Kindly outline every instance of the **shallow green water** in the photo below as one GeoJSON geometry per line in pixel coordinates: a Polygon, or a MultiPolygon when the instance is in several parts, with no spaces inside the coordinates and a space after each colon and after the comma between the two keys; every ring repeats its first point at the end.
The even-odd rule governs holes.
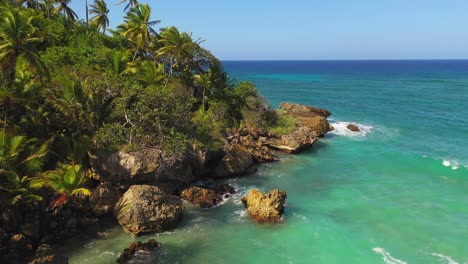
{"type": "MultiPolygon", "coordinates": [[[[167,263],[434,263],[468,263],[468,170],[467,117],[468,81],[463,74],[468,72],[468,63],[451,67],[441,65],[381,66],[380,71],[376,65],[312,65],[306,70],[291,62],[289,68],[278,65],[253,65],[239,62],[226,67],[237,77],[255,81],[265,96],[275,104],[285,100],[327,107],[334,113],[333,118],[337,130],[323,139],[310,150],[300,155],[282,155],[281,162],[262,165],[254,175],[227,181],[238,189],[238,193],[219,207],[212,209],[201,209],[189,207],[179,228],[171,232],[144,237],[139,240],[154,238],[163,244],[162,252],[145,258],[147,263],[152,263],[152,257],[167,263]],[[278,225],[257,225],[248,218],[239,198],[253,187],[266,191],[273,188],[285,189],[288,194],[285,221],[278,225]],[[349,122],[358,123],[365,132],[352,135],[343,128],[349,122]]],[[[83,237],[69,242],[65,249],[72,263],[114,263],[119,254],[133,239],[117,227],[105,231],[105,236],[100,238],[83,237]]]]}

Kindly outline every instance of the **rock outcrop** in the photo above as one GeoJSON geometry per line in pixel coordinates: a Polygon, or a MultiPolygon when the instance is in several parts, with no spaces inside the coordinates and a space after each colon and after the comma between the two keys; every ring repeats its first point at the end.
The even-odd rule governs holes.
{"type": "MultiPolygon", "coordinates": [[[[136,252],[145,252],[145,253],[151,250],[154,250],[160,247],[160,245],[156,240],[152,239],[145,243],[143,243],[140,241],[131,243],[129,247],[123,250],[122,254],[121,254],[117,260],[117,263],[140,263],[144,262],[145,263],[149,262],[149,260],[137,259],[139,256],[143,256],[148,254],[141,254],[137,256],[136,252]]],[[[151,261],[151,263],[156,263],[152,261],[151,261]]]]}
{"type": "Polygon", "coordinates": [[[160,232],[175,228],[182,217],[184,209],[180,198],[176,196],[166,194],[157,187],[146,185],[132,185],[116,204],[114,210],[114,214],[124,230],[136,236],[148,233],[156,232],[160,232]]]}
{"type": "Polygon", "coordinates": [[[232,145],[228,151],[227,149],[226,155],[222,159],[217,166],[215,170],[215,176],[221,178],[229,177],[234,176],[240,176],[246,173],[254,164],[252,157],[249,151],[240,145],[232,145]]]}
{"type": "Polygon", "coordinates": [[[253,189],[244,197],[242,197],[242,201],[244,205],[247,209],[248,215],[252,218],[257,222],[262,223],[275,223],[280,221],[282,216],[284,212],[284,205],[287,195],[285,191],[279,191],[278,189],[272,190],[266,195],[257,189],[253,189]]]}
{"type": "Polygon", "coordinates": [[[100,173],[95,175],[95,179],[104,182],[114,182],[134,184],[144,184],[156,181],[177,181],[189,183],[195,180],[197,175],[194,171],[200,171],[200,162],[205,162],[196,156],[204,154],[203,152],[195,151],[191,149],[187,149],[186,153],[180,157],[176,157],[169,155],[165,155],[161,150],[149,148],[138,151],[130,152],[119,151],[106,157],[100,154],[90,155],[94,169],[100,173]]]}
{"type": "Polygon", "coordinates": [[[266,138],[263,144],[271,148],[283,151],[284,152],[292,154],[293,153],[298,153],[306,149],[311,147],[318,139],[318,135],[314,131],[308,127],[301,125],[291,133],[277,137],[266,138]]]}
{"type": "Polygon", "coordinates": [[[180,195],[181,198],[192,203],[201,207],[202,208],[210,208],[215,206],[222,202],[224,198],[228,198],[230,195],[235,193],[235,189],[231,185],[227,184],[223,184],[215,187],[205,187],[195,186],[189,187],[183,190],[180,195]]]}
{"type": "Polygon", "coordinates": [[[112,214],[115,205],[120,198],[121,198],[122,194],[118,188],[114,187],[111,183],[106,182],[100,184],[92,193],[90,197],[90,201],[94,212],[96,216],[101,216],[108,215],[112,214]]]}
{"type": "Polygon", "coordinates": [[[347,129],[353,132],[360,132],[360,130],[358,126],[354,124],[349,124],[347,127],[347,129]]]}
{"type": "Polygon", "coordinates": [[[219,193],[214,190],[209,189],[195,186],[196,187],[191,187],[184,189],[181,193],[181,198],[201,207],[202,208],[210,208],[216,206],[220,201],[221,203],[222,199],[219,193]]]}
{"type": "Polygon", "coordinates": [[[299,123],[310,128],[320,136],[324,135],[328,132],[332,130],[330,124],[326,118],[332,114],[328,110],[312,107],[304,105],[288,103],[281,103],[280,108],[284,110],[289,114],[293,116],[299,123]]]}

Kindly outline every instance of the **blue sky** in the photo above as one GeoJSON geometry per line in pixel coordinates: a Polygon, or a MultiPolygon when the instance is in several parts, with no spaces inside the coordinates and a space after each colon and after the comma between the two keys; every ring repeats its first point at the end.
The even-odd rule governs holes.
{"type": "MultiPolygon", "coordinates": [[[[141,3],[149,2],[152,8],[153,18],[163,20],[156,28],[175,25],[182,31],[192,32],[194,37],[204,39],[203,45],[219,58],[226,60],[254,60],[297,59],[313,60],[336,59],[468,59],[468,0],[289,0],[285,1],[269,0],[247,0],[225,1],[218,0],[180,1],[159,0],[147,1],[140,0],[141,3]]],[[[120,0],[106,0],[110,9],[111,29],[123,21],[123,5],[115,6],[120,0]]],[[[81,19],[85,17],[84,0],[72,0],[72,6],[81,19]]]]}

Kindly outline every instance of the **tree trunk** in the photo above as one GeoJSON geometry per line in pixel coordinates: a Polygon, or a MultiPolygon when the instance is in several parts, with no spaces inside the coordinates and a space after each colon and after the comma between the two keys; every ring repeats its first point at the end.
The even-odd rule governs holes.
{"type": "Polygon", "coordinates": [[[85,1],[86,7],[86,21],[87,33],[89,33],[89,20],[88,15],[89,17],[88,12],[88,0],[85,1]]]}

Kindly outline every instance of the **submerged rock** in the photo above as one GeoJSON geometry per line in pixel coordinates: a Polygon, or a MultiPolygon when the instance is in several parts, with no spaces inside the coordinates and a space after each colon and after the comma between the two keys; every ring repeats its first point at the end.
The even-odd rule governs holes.
{"type": "Polygon", "coordinates": [[[213,188],[207,187],[193,186],[182,190],[181,194],[181,198],[192,203],[201,207],[202,208],[211,208],[217,205],[224,200],[222,198],[228,198],[230,195],[235,193],[235,188],[228,184],[222,184],[213,188]]]}
{"type": "Polygon", "coordinates": [[[291,133],[275,138],[270,138],[266,139],[264,144],[269,147],[275,149],[280,150],[284,152],[292,154],[293,153],[298,153],[306,149],[311,147],[318,139],[318,135],[314,131],[308,127],[304,126],[299,126],[296,130],[291,133]]]}
{"type": "Polygon", "coordinates": [[[357,125],[353,124],[349,124],[347,127],[347,129],[348,129],[353,132],[359,132],[361,131],[357,125]]]}
{"type": "Polygon", "coordinates": [[[144,260],[136,260],[135,258],[141,257],[141,253],[148,254],[149,251],[152,250],[156,249],[160,247],[160,245],[156,240],[152,239],[145,243],[143,243],[140,241],[132,243],[130,245],[128,248],[124,249],[122,253],[117,260],[117,263],[139,263],[144,260]],[[137,254],[140,253],[139,257],[137,254]]]}
{"type": "Polygon", "coordinates": [[[124,230],[136,236],[147,233],[160,232],[175,228],[182,217],[184,208],[181,199],[177,196],[165,194],[163,191],[156,187],[147,185],[132,185],[120,199],[115,206],[114,213],[119,223],[124,230]]]}
{"type": "Polygon", "coordinates": [[[234,176],[239,176],[245,174],[254,164],[252,156],[247,149],[242,146],[238,145],[233,145],[227,152],[220,162],[217,166],[215,172],[216,177],[221,177],[219,178],[234,176]]]}
{"type": "Polygon", "coordinates": [[[245,196],[241,200],[246,208],[249,215],[252,218],[257,222],[262,223],[274,223],[279,222],[284,212],[284,205],[287,195],[285,191],[280,191],[277,189],[272,190],[266,195],[257,189],[253,189],[245,196]]]}
{"type": "Polygon", "coordinates": [[[181,193],[181,198],[201,207],[202,208],[210,208],[215,206],[220,202],[222,201],[221,195],[217,192],[214,190],[209,189],[200,187],[191,187],[184,189],[181,193]]]}
{"type": "Polygon", "coordinates": [[[285,103],[281,103],[280,108],[284,110],[289,114],[293,116],[299,123],[311,129],[315,132],[320,136],[322,136],[333,129],[333,128],[330,124],[326,118],[332,114],[327,110],[308,106],[299,104],[285,103]]]}
{"type": "Polygon", "coordinates": [[[90,201],[92,205],[95,215],[99,216],[108,215],[112,214],[115,205],[120,198],[121,198],[122,194],[119,189],[115,187],[110,183],[106,182],[107,183],[101,183],[92,193],[90,197],[90,201]]]}

